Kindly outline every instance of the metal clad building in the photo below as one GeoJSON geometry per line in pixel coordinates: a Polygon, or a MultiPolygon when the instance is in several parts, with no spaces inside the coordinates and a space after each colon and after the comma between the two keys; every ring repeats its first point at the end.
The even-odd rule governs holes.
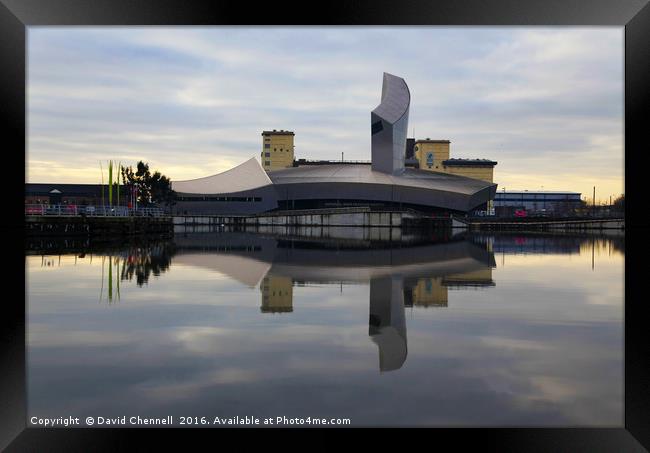
{"type": "Polygon", "coordinates": [[[384,72],[381,104],[371,112],[371,165],[357,164],[338,164],[310,165],[287,168],[279,168],[267,173],[254,157],[228,171],[208,177],[184,181],[172,181],[172,188],[179,194],[173,212],[180,214],[254,214],[276,209],[303,209],[334,206],[402,206],[420,209],[465,212],[485,207],[495,194],[497,185],[491,182],[452,174],[433,172],[412,168],[405,168],[406,139],[410,98],[408,87],[403,79],[384,72]]]}
{"type": "Polygon", "coordinates": [[[542,211],[553,212],[567,211],[581,204],[581,193],[574,192],[554,191],[504,191],[495,193],[494,203],[495,209],[508,208],[522,208],[527,211],[536,212],[542,211]]]}
{"type": "Polygon", "coordinates": [[[400,174],[404,169],[404,165],[410,101],[410,95],[407,84],[403,79],[384,72],[383,78],[381,102],[371,113],[372,170],[374,171],[392,174],[400,174]]]}

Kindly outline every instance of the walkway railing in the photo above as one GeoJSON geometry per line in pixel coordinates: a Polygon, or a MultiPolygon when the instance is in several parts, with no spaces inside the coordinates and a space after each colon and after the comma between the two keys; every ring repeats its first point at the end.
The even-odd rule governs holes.
{"type": "Polygon", "coordinates": [[[46,215],[67,216],[76,216],[80,215],[105,217],[112,216],[122,217],[135,216],[140,216],[159,217],[164,215],[164,211],[159,208],[139,208],[135,209],[122,206],[101,206],[81,205],[67,204],[69,205],[25,204],[25,216],[42,216],[46,215]]]}

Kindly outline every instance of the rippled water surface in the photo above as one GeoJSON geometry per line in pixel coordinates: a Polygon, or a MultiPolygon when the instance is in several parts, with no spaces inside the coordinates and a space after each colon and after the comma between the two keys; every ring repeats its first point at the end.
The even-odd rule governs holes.
{"type": "Polygon", "coordinates": [[[177,231],[173,239],[100,246],[72,240],[32,244],[26,253],[28,330],[28,415],[39,417],[172,417],[175,425],[183,417],[289,417],[348,418],[353,426],[403,425],[414,426],[623,426],[623,320],[624,242],[622,236],[604,237],[555,234],[410,234],[388,230],[329,230],[249,232],[177,231]]]}

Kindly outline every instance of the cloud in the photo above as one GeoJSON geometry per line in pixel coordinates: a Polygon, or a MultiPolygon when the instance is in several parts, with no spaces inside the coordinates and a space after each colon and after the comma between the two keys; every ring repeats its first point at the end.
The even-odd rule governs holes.
{"type": "Polygon", "coordinates": [[[494,176],[501,187],[537,189],[526,181],[542,182],[546,190],[576,190],[587,194],[596,180],[604,194],[623,192],[623,28],[415,27],[190,27],[66,28],[31,27],[28,38],[28,148],[26,170],[29,182],[99,182],[98,160],[111,158],[132,161],[143,159],[176,181],[215,174],[260,153],[260,132],[265,129],[295,130],[297,158],[337,159],[343,151],[347,160],[370,158],[369,113],[379,102],[383,70],[406,77],[412,96],[409,135],[452,140],[452,156],[490,158],[498,161],[494,176]],[[52,174],[50,162],[56,162],[59,170],[52,174]]]}

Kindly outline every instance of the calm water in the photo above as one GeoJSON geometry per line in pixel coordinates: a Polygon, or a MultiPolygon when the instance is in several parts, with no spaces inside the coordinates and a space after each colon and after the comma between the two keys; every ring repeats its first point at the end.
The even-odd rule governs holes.
{"type": "Polygon", "coordinates": [[[31,244],[26,257],[28,329],[28,417],[81,417],[120,417],[172,417],[175,425],[182,417],[224,417],[349,418],[352,426],[623,426],[623,325],[624,239],[571,235],[518,234],[402,235],[399,230],[308,230],[255,233],[216,231],[177,231],[173,240],[89,248],[85,243],[31,244]]]}

